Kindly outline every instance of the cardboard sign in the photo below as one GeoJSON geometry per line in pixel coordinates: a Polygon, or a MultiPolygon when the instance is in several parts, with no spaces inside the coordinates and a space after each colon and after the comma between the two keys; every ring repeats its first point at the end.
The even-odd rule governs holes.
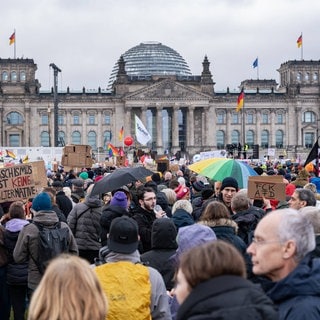
{"type": "Polygon", "coordinates": [[[18,165],[6,167],[0,169],[0,202],[16,201],[22,199],[33,198],[37,193],[37,191],[33,175],[33,168],[31,164],[25,164],[23,165],[18,165]]]}
{"type": "Polygon", "coordinates": [[[248,182],[248,197],[251,199],[262,199],[263,197],[267,199],[276,199],[282,201],[286,200],[285,188],[285,184],[282,176],[275,175],[273,176],[250,176],[248,182]]]}

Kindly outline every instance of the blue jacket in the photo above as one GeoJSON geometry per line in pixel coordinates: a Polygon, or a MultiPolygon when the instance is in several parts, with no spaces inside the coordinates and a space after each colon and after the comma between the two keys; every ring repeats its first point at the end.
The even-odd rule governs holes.
{"type": "Polygon", "coordinates": [[[267,292],[267,294],[279,308],[279,319],[282,320],[288,319],[289,320],[300,320],[304,319],[313,320],[320,319],[320,259],[316,258],[312,259],[309,253],[292,272],[288,276],[281,280],[272,284],[271,288],[267,292]]]}

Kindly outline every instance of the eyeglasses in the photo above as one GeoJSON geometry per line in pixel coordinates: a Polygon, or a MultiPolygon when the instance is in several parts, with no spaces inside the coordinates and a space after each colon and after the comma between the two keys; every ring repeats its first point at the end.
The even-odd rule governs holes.
{"type": "Polygon", "coordinates": [[[258,239],[254,237],[252,239],[252,243],[253,243],[257,246],[261,246],[267,244],[276,243],[280,243],[280,240],[264,240],[258,239]]]}

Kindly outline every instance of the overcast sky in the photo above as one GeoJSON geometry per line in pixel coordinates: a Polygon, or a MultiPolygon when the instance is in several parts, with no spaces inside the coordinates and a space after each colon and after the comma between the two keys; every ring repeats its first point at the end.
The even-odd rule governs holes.
{"type": "Polygon", "coordinates": [[[208,55],[216,91],[237,89],[243,79],[257,79],[257,69],[253,69],[252,62],[259,56],[259,79],[275,79],[279,84],[279,75],[277,70],[283,62],[301,58],[301,50],[297,48],[296,40],[303,32],[303,59],[308,60],[320,60],[319,25],[320,0],[139,0],[1,0],[0,58],[14,58],[14,45],[9,46],[9,37],[16,29],[16,57],[33,58],[38,67],[36,77],[40,82],[43,90],[53,86],[53,72],[48,65],[53,62],[62,70],[59,80],[59,89],[65,90],[68,85],[72,90],[80,89],[84,86],[88,89],[106,88],[112,68],[122,53],[144,41],[158,41],[176,50],[186,61],[194,75],[201,75],[203,56],[208,55]]]}

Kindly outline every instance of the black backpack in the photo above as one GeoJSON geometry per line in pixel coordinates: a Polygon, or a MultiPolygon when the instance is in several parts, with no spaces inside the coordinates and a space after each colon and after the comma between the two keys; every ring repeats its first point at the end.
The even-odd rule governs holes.
{"type": "Polygon", "coordinates": [[[40,273],[44,274],[46,268],[50,260],[62,253],[65,253],[69,251],[69,228],[61,228],[61,224],[62,223],[58,222],[53,226],[49,228],[38,222],[32,222],[37,227],[39,231],[38,242],[38,258],[37,260],[32,257],[40,273]]]}

